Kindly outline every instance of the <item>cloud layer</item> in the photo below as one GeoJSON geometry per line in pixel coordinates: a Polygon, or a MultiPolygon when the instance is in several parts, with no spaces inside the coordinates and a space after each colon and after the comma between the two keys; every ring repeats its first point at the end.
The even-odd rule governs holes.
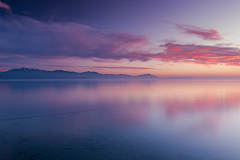
{"type": "Polygon", "coordinates": [[[205,40],[215,41],[218,40],[222,40],[223,38],[217,30],[213,29],[209,29],[209,30],[193,26],[188,25],[176,24],[177,28],[183,32],[181,33],[189,34],[187,35],[192,35],[196,36],[205,40]]]}
{"type": "MultiPolygon", "coordinates": [[[[223,45],[210,46],[189,44],[191,45],[175,44],[176,40],[175,39],[171,39],[173,43],[168,43],[159,46],[164,51],[157,53],[153,53],[144,48],[150,45],[146,36],[123,32],[117,32],[102,30],[98,30],[89,26],[71,22],[53,22],[49,23],[43,22],[24,16],[10,15],[4,18],[0,18],[0,56],[5,57],[23,57],[43,59],[55,59],[72,57],[76,57],[86,59],[92,59],[99,62],[109,60],[118,61],[124,59],[131,61],[146,61],[154,59],[167,62],[178,62],[204,64],[222,64],[240,66],[240,49],[223,45]]],[[[196,35],[207,40],[221,40],[222,38],[216,30],[206,30],[196,27],[184,25],[178,25],[178,28],[182,30],[185,34],[196,35]]],[[[142,70],[147,68],[138,68],[142,70]]]]}

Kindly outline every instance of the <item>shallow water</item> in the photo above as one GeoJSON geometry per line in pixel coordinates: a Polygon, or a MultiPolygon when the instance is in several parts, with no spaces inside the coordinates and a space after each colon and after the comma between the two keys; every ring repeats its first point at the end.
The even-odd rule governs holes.
{"type": "Polygon", "coordinates": [[[0,160],[26,159],[43,160],[64,159],[68,160],[83,159],[104,160],[108,159],[125,160],[131,159],[144,160],[158,160],[162,159],[191,160],[195,159],[200,160],[204,159],[211,160],[240,160],[240,81],[97,81],[93,80],[87,81],[69,81],[65,80],[57,81],[52,80],[46,81],[26,81],[0,81],[0,160]]]}

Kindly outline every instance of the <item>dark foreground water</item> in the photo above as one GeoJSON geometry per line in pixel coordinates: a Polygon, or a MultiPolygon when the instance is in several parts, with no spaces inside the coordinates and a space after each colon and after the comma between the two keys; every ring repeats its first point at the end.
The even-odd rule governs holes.
{"type": "Polygon", "coordinates": [[[80,159],[93,160],[169,160],[236,160],[240,160],[240,81],[116,81],[0,81],[0,160],[76,160],[80,159]]]}

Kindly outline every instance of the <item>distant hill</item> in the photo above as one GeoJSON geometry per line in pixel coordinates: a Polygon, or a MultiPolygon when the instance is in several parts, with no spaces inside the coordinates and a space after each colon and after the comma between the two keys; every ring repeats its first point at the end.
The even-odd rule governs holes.
{"type": "MultiPolygon", "coordinates": [[[[150,74],[143,74],[143,75],[139,75],[135,77],[139,79],[160,79],[160,77],[155,76],[150,74]]],[[[162,79],[162,78],[161,78],[162,79]]]]}
{"type": "MultiPolygon", "coordinates": [[[[124,74],[116,74],[118,75],[112,74],[101,74],[97,72],[93,72],[89,71],[80,73],[67,71],[59,70],[51,71],[47,71],[38,69],[34,69],[24,68],[25,67],[17,69],[12,69],[8,71],[4,72],[0,72],[0,79],[137,79],[155,80],[166,79],[149,74],[145,74],[136,76],[132,76],[124,74]]],[[[191,77],[171,77],[167,79],[188,79],[191,77]]]]}
{"type": "Polygon", "coordinates": [[[0,73],[0,79],[50,79],[67,78],[71,78],[78,77],[78,73],[76,72],[71,72],[59,70],[53,71],[48,71],[36,69],[33,69],[25,68],[24,67],[19,69],[14,69],[4,72],[0,73]]]}
{"type": "Polygon", "coordinates": [[[185,76],[181,77],[173,77],[165,78],[171,80],[178,79],[176,80],[182,79],[187,80],[188,79],[192,79],[192,78],[188,76],[185,76]]]}

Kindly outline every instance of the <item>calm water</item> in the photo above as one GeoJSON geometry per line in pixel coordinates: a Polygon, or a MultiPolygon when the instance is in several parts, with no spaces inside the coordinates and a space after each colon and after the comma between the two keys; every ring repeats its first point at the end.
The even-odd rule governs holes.
{"type": "Polygon", "coordinates": [[[190,160],[240,160],[240,81],[115,81],[0,81],[0,160],[7,160],[55,160],[87,159],[100,160],[159,160],[163,159],[190,160]]]}

